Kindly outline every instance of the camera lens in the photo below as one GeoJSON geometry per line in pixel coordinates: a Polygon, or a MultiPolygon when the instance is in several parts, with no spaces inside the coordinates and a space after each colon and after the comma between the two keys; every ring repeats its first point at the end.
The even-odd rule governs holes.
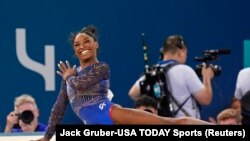
{"type": "Polygon", "coordinates": [[[23,122],[26,124],[30,124],[33,120],[34,119],[34,115],[32,111],[28,110],[24,111],[23,111],[20,116],[20,118],[22,121],[23,122]]]}

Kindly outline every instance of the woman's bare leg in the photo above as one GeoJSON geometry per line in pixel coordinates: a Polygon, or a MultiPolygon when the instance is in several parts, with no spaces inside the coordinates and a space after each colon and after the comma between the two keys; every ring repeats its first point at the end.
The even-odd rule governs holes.
{"type": "Polygon", "coordinates": [[[111,117],[115,124],[125,124],[150,125],[171,125],[184,124],[182,125],[188,124],[192,125],[194,124],[207,125],[211,124],[211,123],[201,120],[189,117],[177,118],[162,117],[145,111],[136,109],[128,108],[123,108],[117,105],[113,105],[111,109],[111,117]]]}

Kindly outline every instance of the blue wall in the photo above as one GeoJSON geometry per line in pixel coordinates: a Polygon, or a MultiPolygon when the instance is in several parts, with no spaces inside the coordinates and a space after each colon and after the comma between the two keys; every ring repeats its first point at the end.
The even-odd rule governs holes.
{"type": "MultiPolygon", "coordinates": [[[[52,106],[58,94],[61,78],[55,72],[51,73],[53,67],[49,67],[50,75],[56,80],[50,83],[55,84],[54,88],[46,91],[45,81],[40,73],[35,72],[21,64],[17,56],[16,47],[17,38],[16,29],[21,28],[25,29],[26,45],[27,54],[34,61],[46,66],[45,59],[45,45],[52,45],[53,52],[47,55],[55,61],[54,70],[58,61],[66,59],[73,63],[78,63],[77,59],[72,57],[73,51],[68,41],[69,34],[80,29],[87,24],[94,24],[98,27],[100,35],[100,55],[99,59],[105,61],[111,65],[111,89],[115,95],[114,101],[126,107],[131,107],[133,103],[127,95],[130,87],[143,71],[144,66],[140,34],[143,32],[146,34],[146,40],[150,53],[150,61],[153,63],[158,61],[159,50],[165,37],[171,34],[181,34],[188,43],[189,47],[187,64],[193,67],[198,63],[192,59],[206,49],[228,48],[231,49],[231,54],[226,56],[221,56],[220,60],[215,63],[222,67],[222,74],[213,80],[214,92],[213,100],[211,105],[202,108],[202,118],[205,119],[211,115],[215,117],[217,113],[227,106],[232,98],[238,71],[243,67],[243,42],[250,39],[250,21],[249,17],[250,9],[250,1],[246,0],[235,1],[225,0],[218,1],[214,0],[207,1],[197,0],[188,1],[184,0],[108,0],[93,0],[89,1],[79,0],[66,1],[56,0],[30,1],[0,0],[0,62],[1,66],[0,73],[1,82],[0,93],[0,119],[1,131],[4,128],[7,114],[13,109],[13,101],[15,97],[23,93],[28,93],[32,95],[36,98],[41,113],[40,120],[46,123],[52,106]]],[[[80,121],[74,114],[69,106],[63,121],[65,123],[79,123],[80,121]]]]}

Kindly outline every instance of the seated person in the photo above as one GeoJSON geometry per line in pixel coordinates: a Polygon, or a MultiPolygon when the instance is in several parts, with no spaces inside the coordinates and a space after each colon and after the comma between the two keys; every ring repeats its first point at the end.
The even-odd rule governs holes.
{"type": "Polygon", "coordinates": [[[154,114],[158,114],[158,109],[157,107],[158,103],[155,99],[151,97],[146,95],[143,95],[139,97],[135,102],[135,108],[138,109],[146,111],[154,114]]]}
{"type": "MultiPolygon", "coordinates": [[[[235,109],[235,110],[239,111],[240,114],[241,112],[241,103],[238,99],[234,98],[233,98],[229,108],[235,109]]],[[[217,123],[215,119],[213,117],[209,117],[209,121],[212,123],[216,124],[217,123]]]]}
{"type": "Polygon", "coordinates": [[[39,112],[37,105],[34,98],[32,96],[25,94],[22,95],[15,98],[14,107],[14,111],[10,112],[7,117],[7,121],[6,126],[4,131],[5,133],[14,132],[31,132],[42,131],[46,131],[47,126],[43,124],[38,122],[39,112]]]}
{"type": "Polygon", "coordinates": [[[226,109],[219,113],[217,117],[217,121],[219,125],[241,125],[241,122],[242,118],[241,113],[237,110],[231,108],[227,108],[229,109],[226,109]]]}

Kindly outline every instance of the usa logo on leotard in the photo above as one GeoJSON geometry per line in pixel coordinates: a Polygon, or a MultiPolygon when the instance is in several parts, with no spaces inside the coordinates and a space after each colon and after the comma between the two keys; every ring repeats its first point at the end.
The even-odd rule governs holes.
{"type": "Polygon", "coordinates": [[[104,106],[106,106],[105,102],[103,102],[99,104],[99,109],[103,110],[104,106]]]}

